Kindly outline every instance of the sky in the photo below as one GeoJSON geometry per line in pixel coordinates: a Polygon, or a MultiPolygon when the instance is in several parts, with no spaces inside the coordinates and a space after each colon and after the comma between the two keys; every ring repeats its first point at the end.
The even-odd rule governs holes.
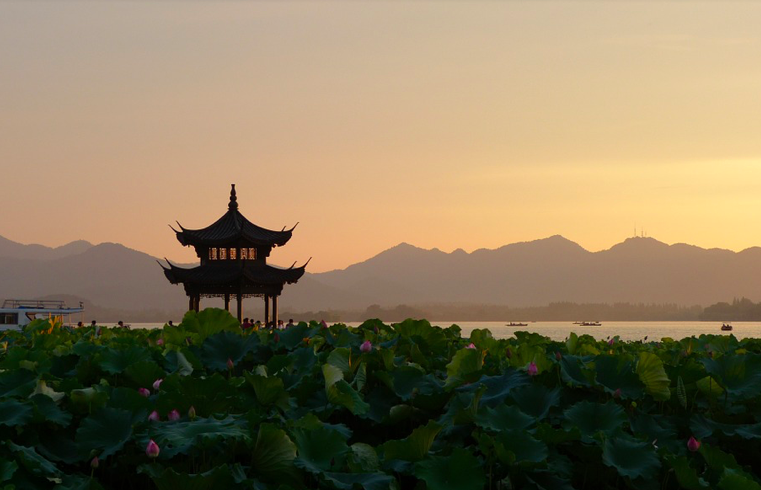
{"type": "Polygon", "coordinates": [[[231,182],[236,184],[241,212],[257,225],[278,230],[299,223],[289,244],[273,251],[269,261],[286,266],[312,258],[308,268],[312,273],[346,267],[403,242],[426,248],[477,250],[560,234],[591,251],[606,249],[641,231],[664,242],[741,250],[761,243],[761,2],[618,1],[394,2],[73,2],[0,2],[0,170],[4,184],[0,236],[19,242],[58,246],[80,238],[94,243],[113,242],[182,263],[194,260],[193,250],[181,246],[168,226],[177,220],[187,228],[204,228],[226,212],[231,182]]]}

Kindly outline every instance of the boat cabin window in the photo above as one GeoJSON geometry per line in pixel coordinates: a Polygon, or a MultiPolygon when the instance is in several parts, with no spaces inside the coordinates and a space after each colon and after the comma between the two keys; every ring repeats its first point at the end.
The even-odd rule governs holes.
{"type": "Polygon", "coordinates": [[[17,325],[18,323],[18,314],[16,313],[4,313],[0,314],[0,324],[7,325],[17,325]]]}

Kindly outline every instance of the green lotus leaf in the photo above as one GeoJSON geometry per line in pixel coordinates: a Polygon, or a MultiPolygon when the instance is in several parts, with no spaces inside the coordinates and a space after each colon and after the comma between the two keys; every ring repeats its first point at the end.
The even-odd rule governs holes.
{"type": "Polygon", "coordinates": [[[638,399],[644,395],[644,386],[638,375],[635,372],[634,363],[625,357],[621,356],[601,355],[595,358],[596,381],[606,389],[611,394],[619,390],[621,398],[638,399]]]}
{"type": "Polygon", "coordinates": [[[0,425],[4,425],[9,427],[22,426],[26,425],[32,420],[34,412],[32,407],[27,403],[12,399],[0,401],[0,425]]]}
{"type": "Polygon", "coordinates": [[[328,427],[322,427],[314,429],[292,428],[291,434],[298,450],[298,456],[295,462],[296,466],[303,468],[312,473],[319,473],[342,467],[344,459],[349,450],[345,437],[340,432],[328,427]]]}
{"type": "Polygon", "coordinates": [[[702,393],[711,398],[716,398],[723,394],[724,390],[720,384],[710,376],[705,376],[697,381],[696,384],[697,387],[702,393]]]}
{"type": "Polygon", "coordinates": [[[442,431],[442,426],[432,420],[424,426],[419,427],[414,430],[411,435],[404,439],[400,440],[392,440],[385,443],[381,446],[385,460],[399,459],[412,462],[419,461],[426,457],[436,437],[442,431]]]}
{"type": "Polygon", "coordinates": [[[357,485],[364,490],[391,490],[393,481],[395,482],[394,478],[384,473],[342,473],[326,472],[323,476],[337,488],[343,490],[352,490],[357,485]]]}
{"type": "Polygon", "coordinates": [[[639,477],[647,479],[654,477],[660,467],[660,461],[653,445],[647,442],[637,440],[628,436],[619,435],[619,436],[606,438],[603,447],[603,453],[602,457],[603,463],[616,469],[620,475],[634,479],[639,477]]]}
{"type": "Polygon", "coordinates": [[[283,380],[278,377],[267,377],[245,372],[244,376],[248,382],[254,389],[257,399],[259,403],[266,406],[274,404],[283,409],[287,409],[288,405],[288,394],[285,390],[283,380]]]}
{"type": "Polygon", "coordinates": [[[12,452],[16,454],[16,461],[20,463],[28,471],[33,475],[43,477],[60,477],[61,471],[51,462],[37,453],[34,448],[17,445],[10,441],[7,441],[7,446],[12,452]]]}
{"type": "Polygon", "coordinates": [[[742,355],[725,355],[715,359],[707,358],[701,359],[707,373],[720,382],[730,397],[735,400],[747,400],[761,395],[761,355],[749,353],[742,355]]]}
{"type": "Polygon", "coordinates": [[[416,477],[425,481],[429,490],[482,490],[485,484],[485,474],[480,461],[467,450],[462,448],[454,448],[450,456],[434,456],[415,464],[413,472],[416,477]]]}
{"type": "Polygon", "coordinates": [[[545,471],[536,471],[527,475],[526,478],[535,485],[536,490],[574,490],[574,488],[568,480],[561,477],[561,476],[545,471]]]}
{"type": "Polygon", "coordinates": [[[0,373],[0,397],[27,397],[33,392],[36,387],[39,374],[25,370],[12,370],[14,371],[0,373]]]}
{"type": "Polygon", "coordinates": [[[480,372],[483,366],[483,355],[481,351],[477,349],[461,349],[455,353],[450,363],[446,365],[447,373],[446,385],[447,387],[456,386],[468,381],[474,381],[480,377],[480,372]]]}
{"type": "Polygon", "coordinates": [[[391,373],[383,372],[375,374],[390,374],[391,384],[392,388],[399,398],[406,401],[412,398],[414,392],[416,396],[423,395],[428,395],[438,393],[442,390],[443,385],[435,375],[426,373],[423,369],[415,365],[405,365],[393,370],[391,373]]]}
{"type": "Polygon", "coordinates": [[[345,440],[351,438],[352,432],[345,424],[331,424],[323,422],[316,416],[312,413],[310,413],[297,420],[288,422],[290,427],[296,429],[301,429],[314,430],[324,428],[338,432],[345,440]]]}
{"type": "Polygon", "coordinates": [[[236,365],[242,360],[244,356],[253,350],[260,344],[257,336],[251,335],[241,336],[240,334],[228,331],[222,331],[208,336],[204,342],[201,351],[201,359],[206,367],[211,370],[218,371],[228,371],[228,359],[236,365]]]}
{"type": "Polygon", "coordinates": [[[494,444],[498,458],[504,463],[510,465],[523,462],[538,463],[544,461],[548,455],[548,447],[544,442],[537,440],[525,431],[519,430],[501,432],[494,439],[494,444]]]}
{"type": "Polygon", "coordinates": [[[343,378],[343,374],[339,368],[330,364],[325,364],[321,367],[325,378],[325,388],[327,397],[330,402],[337,405],[345,407],[356,415],[363,415],[367,413],[370,408],[369,404],[364,401],[358,392],[351,387],[343,378]]]}
{"type": "Polygon", "coordinates": [[[595,372],[590,369],[587,365],[591,358],[589,357],[582,357],[570,355],[566,355],[561,358],[560,363],[562,380],[568,383],[575,386],[591,387],[594,383],[595,372]]]}
{"type": "Polygon", "coordinates": [[[215,308],[207,308],[199,312],[189,311],[184,315],[182,322],[178,326],[191,333],[194,343],[199,344],[203,342],[208,337],[224,331],[239,334],[241,333],[239,321],[229,312],[223,309],[215,308]]]}
{"type": "Polygon", "coordinates": [[[503,374],[494,376],[483,376],[479,378],[477,382],[467,386],[458,387],[458,392],[474,392],[482,386],[486,386],[486,391],[481,395],[480,404],[484,405],[495,406],[502,404],[511,393],[512,389],[527,385],[530,379],[524,372],[513,369],[507,369],[503,374]]]}
{"type": "Polygon", "coordinates": [[[150,388],[156,379],[163,379],[167,374],[154,360],[146,360],[135,362],[125,369],[125,374],[135,383],[138,388],[141,387],[150,388]]]}
{"type": "Polygon", "coordinates": [[[105,392],[94,387],[85,388],[72,390],[69,395],[71,403],[71,407],[82,413],[91,413],[100,408],[104,407],[109,397],[108,393],[105,392]]]}
{"type": "Polygon", "coordinates": [[[690,427],[695,437],[701,439],[713,435],[716,431],[720,431],[729,436],[738,436],[745,439],[761,439],[761,423],[749,424],[726,424],[717,422],[706,418],[700,415],[696,414],[691,418],[690,427]]]}
{"type": "Polygon", "coordinates": [[[137,469],[139,473],[147,474],[152,480],[158,490],[212,490],[234,488],[236,484],[233,472],[230,467],[226,464],[219,465],[204,473],[192,474],[175,471],[172,467],[163,468],[159,466],[144,464],[137,469]]]}
{"type": "Polygon", "coordinates": [[[55,486],[53,490],[103,490],[103,488],[97,480],[88,475],[74,474],[63,475],[61,483],[55,486]]]}
{"type": "Polygon", "coordinates": [[[335,367],[338,368],[346,379],[350,379],[353,373],[353,370],[351,364],[351,350],[347,348],[334,348],[329,354],[326,363],[335,367]]]}
{"type": "Polygon", "coordinates": [[[671,395],[669,387],[670,381],[664,369],[662,361],[657,355],[647,352],[641,352],[639,355],[639,360],[637,364],[636,371],[639,378],[645,386],[645,390],[655,399],[659,401],[664,401],[669,399],[671,395]]]}
{"type": "MultiPolygon", "coordinates": [[[[36,413],[36,417],[43,421],[48,421],[63,427],[68,426],[72,419],[72,414],[67,411],[61,410],[51,398],[45,395],[35,395],[30,398],[34,405],[36,413]]],[[[0,420],[2,420],[2,416],[0,416],[0,420]]]]}
{"type": "Polygon", "coordinates": [[[667,455],[665,457],[666,461],[670,464],[681,487],[688,490],[698,490],[710,488],[709,483],[699,477],[695,469],[690,466],[690,460],[683,456],[667,455]]]}
{"type": "Polygon", "coordinates": [[[576,441],[580,440],[582,436],[580,430],[576,426],[571,427],[567,430],[553,428],[552,424],[542,423],[538,424],[533,434],[535,438],[551,446],[556,446],[563,443],[571,441],[576,441]]]}
{"type": "Polygon", "coordinates": [[[192,362],[187,358],[187,350],[183,352],[179,350],[169,350],[165,356],[165,368],[167,372],[179,374],[181,376],[188,376],[192,374],[195,369],[192,362]]]}
{"type": "Polygon", "coordinates": [[[4,482],[11,479],[13,475],[18,468],[18,464],[14,461],[0,460],[0,483],[4,482]]]}
{"type": "Polygon", "coordinates": [[[69,465],[80,463],[81,459],[80,450],[73,438],[72,434],[66,431],[38,431],[39,443],[34,447],[44,457],[54,462],[63,462],[69,465]]]}
{"type": "Polygon", "coordinates": [[[725,468],[740,469],[740,466],[733,455],[725,452],[719,448],[710,444],[703,442],[700,447],[699,451],[708,466],[712,469],[717,471],[721,471],[725,468]]]}
{"type": "Polygon", "coordinates": [[[94,450],[100,459],[105,459],[122,449],[124,445],[132,436],[133,414],[126,410],[104,407],[82,421],[76,433],[76,441],[85,455],[89,455],[94,450]]]}
{"type": "Polygon", "coordinates": [[[533,383],[529,385],[520,387],[511,391],[511,397],[523,412],[540,420],[546,417],[551,407],[558,405],[560,401],[560,392],[559,388],[548,389],[544,385],[533,383]]]}
{"type": "Polygon", "coordinates": [[[136,346],[120,349],[108,347],[102,351],[99,355],[100,360],[99,364],[102,370],[111,374],[118,374],[124,372],[130,365],[143,361],[150,361],[150,352],[144,348],[136,346]]]}
{"type": "MultiPolygon", "coordinates": [[[[206,418],[197,418],[192,421],[180,421],[169,424],[156,424],[152,426],[152,438],[160,447],[159,459],[169,459],[178,454],[189,454],[192,449],[199,449],[207,448],[220,441],[226,441],[230,443],[237,441],[248,443],[251,439],[248,429],[244,420],[229,415],[222,419],[206,418]]],[[[145,434],[139,439],[143,448],[147,445],[149,437],[145,434]]]]}
{"type": "Polygon", "coordinates": [[[299,323],[299,324],[278,332],[279,338],[278,346],[283,347],[289,351],[300,345],[304,338],[309,336],[310,330],[308,326],[304,323],[299,323]]]}
{"type": "Polygon", "coordinates": [[[761,490],[761,485],[750,477],[750,476],[738,470],[726,468],[723,473],[718,485],[719,490],[761,490]]]}
{"type": "Polygon", "coordinates": [[[574,426],[579,428],[584,438],[588,441],[596,432],[601,431],[610,434],[616,432],[627,419],[626,415],[623,409],[614,403],[610,402],[603,404],[587,401],[581,401],[572,406],[564,412],[565,418],[564,425],[568,427],[574,426]]]}
{"type": "Polygon", "coordinates": [[[141,396],[135,389],[118,387],[113,389],[107,402],[107,406],[128,411],[132,414],[133,423],[147,419],[148,414],[153,408],[152,402],[148,398],[141,396]]]}
{"type": "Polygon", "coordinates": [[[376,450],[370,445],[363,443],[355,443],[350,448],[350,452],[348,455],[348,465],[352,472],[357,473],[373,473],[378,471],[380,467],[379,459],[376,450]]]}
{"type": "Polygon", "coordinates": [[[535,418],[520,411],[518,407],[514,406],[510,406],[502,404],[493,409],[489,407],[482,407],[475,418],[475,422],[478,426],[499,432],[502,431],[513,431],[525,429],[535,423],[535,418]]]}
{"type": "Polygon", "coordinates": [[[260,425],[252,455],[252,466],[257,475],[266,481],[277,482],[294,482],[295,478],[294,462],[297,455],[297,449],[295,445],[284,431],[271,424],[266,423],[260,425]]]}
{"type": "Polygon", "coordinates": [[[673,452],[677,453],[683,450],[686,442],[675,438],[678,432],[677,423],[682,424],[681,420],[676,421],[672,418],[657,414],[652,414],[638,410],[634,410],[630,415],[630,420],[629,420],[631,432],[638,436],[645,436],[644,438],[651,441],[658,440],[658,446],[668,449],[673,452]]]}

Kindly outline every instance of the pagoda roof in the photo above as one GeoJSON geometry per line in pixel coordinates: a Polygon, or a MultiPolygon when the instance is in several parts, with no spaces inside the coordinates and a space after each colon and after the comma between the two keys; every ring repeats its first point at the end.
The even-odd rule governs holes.
{"type": "Polygon", "coordinates": [[[244,241],[254,245],[272,246],[282,246],[288,242],[296,225],[287,230],[276,231],[263,228],[252,223],[239,212],[234,183],[232,185],[228,210],[224,215],[211,225],[202,229],[187,229],[178,223],[181,231],[174,230],[178,240],[183,246],[225,246],[237,242],[244,241]]]}
{"type": "Polygon", "coordinates": [[[295,283],[302,277],[305,272],[306,263],[300,267],[291,266],[288,270],[256,262],[248,262],[224,264],[206,264],[191,268],[184,268],[175,266],[167,260],[169,267],[162,266],[165,275],[172,284],[188,284],[212,286],[234,284],[242,280],[253,284],[264,285],[279,285],[295,283]]]}

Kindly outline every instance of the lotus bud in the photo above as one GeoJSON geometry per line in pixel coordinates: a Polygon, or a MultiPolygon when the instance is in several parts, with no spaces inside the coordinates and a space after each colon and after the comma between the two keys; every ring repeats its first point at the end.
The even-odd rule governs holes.
{"type": "Polygon", "coordinates": [[[615,340],[616,339],[611,339],[609,340],[608,341],[608,345],[611,346],[614,344],[615,340]]]}
{"type": "Polygon", "coordinates": [[[228,357],[226,364],[228,370],[232,370],[234,368],[234,364],[230,357],[229,359],[228,357]]]}
{"type": "Polygon", "coordinates": [[[647,334],[644,338],[644,339],[646,342],[648,338],[647,334]]]}
{"type": "Polygon", "coordinates": [[[160,452],[160,448],[159,447],[154,440],[150,439],[145,451],[147,456],[150,458],[157,458],[160,452]]]}
{"type": "Polygon", "coordinates": [[[506,357],[509,359],[511,359],[512,355],[511,349],[509,348],[507,348],[506,351],[506,357]]]}
{"type": "Polygon", "coordinates": [[[138,389],[138,393],[142,396],[147,398],[148,397],[150,396],[150,391],[147,389],[142,387],[138,389]]]}
{"type": "Polygon", "coordinates": [[[158,422],[160,421],[160,417],[159,413],[155,410],[151,412],[148,417],[148,420],[154,422],[158,422]]]}
{"type": "Polygon", "coordinates": [[[621,396],[621,389],[619,388],[617,388],[613,395],[614,398],[619,399],[621,396]]]}
{"type": "Polygon", "coordinates": [[[379,333],[379,330],[377,326],[375,326],[374,325],[373,330],[376,335],[379,333]]]}
{"type": "Polygon", "coordinates": [[[158,391],[163,381],[163,379],[161,378],[155,380],[152,386],[155,391],[158,391]]]}
{"type": "Polygon", "coordinates": [[[156,344],[159,346],[163,346],[164,345],[164,341],[163,338],[159,338],[156,340],[156,344]]]}
{"type": "Polygon", "coordinates": [[[194,407],[195,406],[191,406],[188,411],[188,416],[190,420],[194,420],[196,417],[196,411],[194,407]]]}
{"type": "Polygon", "coordinates": [[[94,469],[99,467],[99,459],[96,455],[95,457],[93,457],[90,463],[90,467],[94,469]]]}
{"type": "Polygon", "coordinates": [[[168,413],[168,420],[171,421],[176,421],[180,419],[181,417],[179,411],[175,409],[174,409],[168,413]]]}
{"type": "Polygon", "coordinates": [[[527,369],[527,373],[531,376],[536,376],[538,373],[538,368],[535,362],[531,361],[533,362],[530,362],[527,369]]]}
{"type": "Polygon", "coordinates": [[[560,361],[562,358],[562,356],[560,352],[558,351],[555,352],[555,357],[557,361],[560,361]]]}
{"type": "Polygon", "coordinates": [[[468,349],[476,349],[476,346],[472,342],[465,347],[468,349]]]}
{"type": "Polygon", "coordinates": [[[321,320],[320,324],[323,329],[328,329],[328,327],[327,323],[323,320],[321,320]]]}
{"type": "Polygon", "coordinates": [[[701,441],[696,440],[692,435],[687,442],[687,446],[689,450],[689,451],[694,452],[698,451],[701,445],[701,441]]]}
{"type": "Polygon", "coordinates": [[[367,340],[361,344],[360,349],[361,352],[366,353],[372,351],[372,343],[368,340],[367,340]]]}

